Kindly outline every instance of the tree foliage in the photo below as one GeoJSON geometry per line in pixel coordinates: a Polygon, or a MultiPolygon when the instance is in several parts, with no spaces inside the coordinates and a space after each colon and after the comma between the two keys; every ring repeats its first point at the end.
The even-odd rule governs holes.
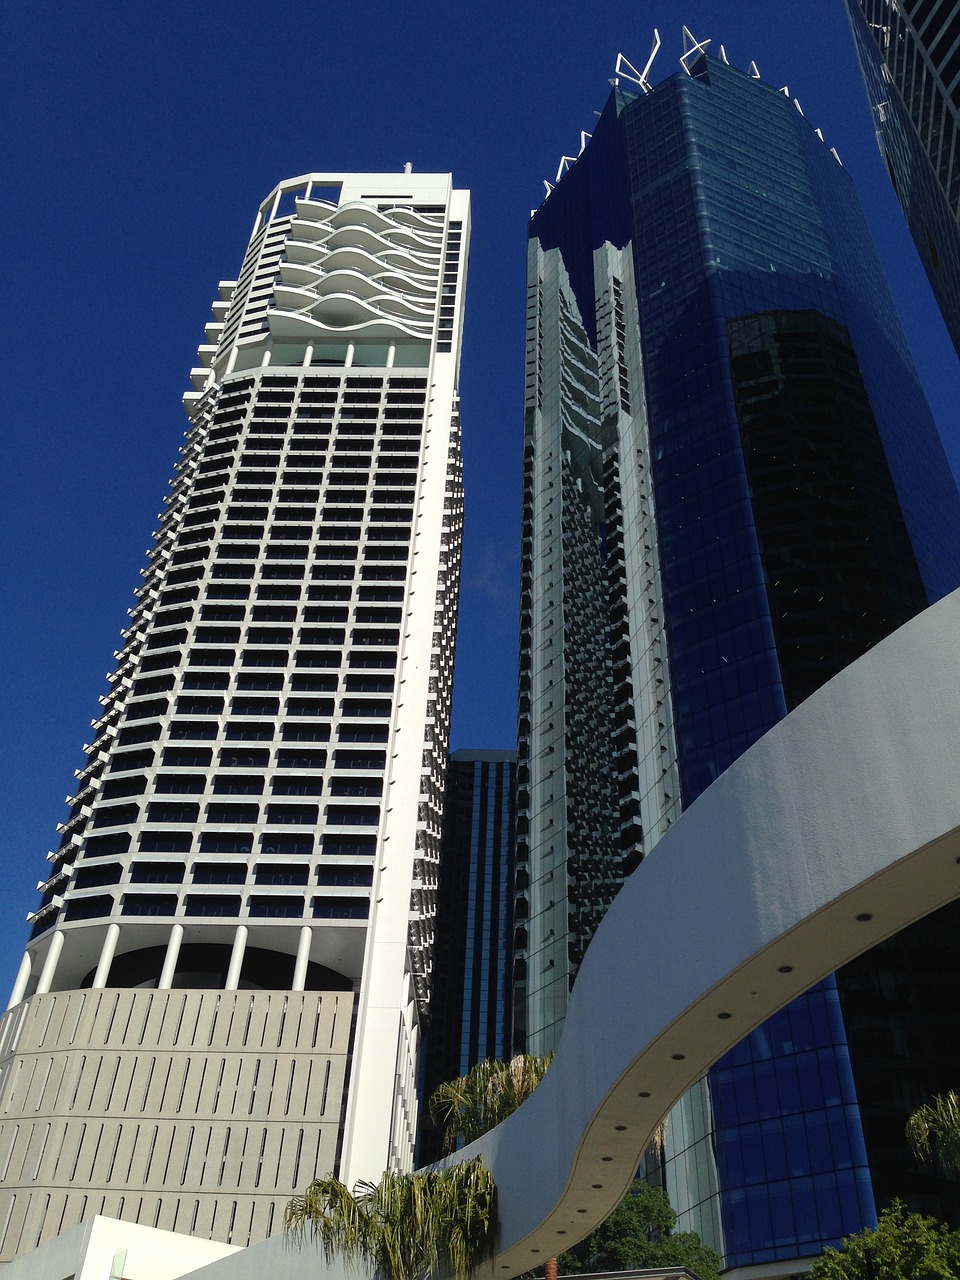
{"type": "Polygon", "coordinates": [[[630,1191],[604,1222],[575,1247],[559,1256],[559,1271],[564,1274],[588,1273],[598,1271],[683,1266],[705,1280],[716,1280],[720,1263],[718,1255],[704,1244],[695,1232],[672,1233],[677,1217],[663,1191],[636,1180],[630,1191]]]}
{"type": "Polygon", "coordinates": [[[470,1143],[503,1121],[529,1097],[543,1078],[553,1058],[553,1054],[542,1056],[518,1054],[508,1062],[490,1059],[479,1062],[465,1076],[440,1084],[429,1099],[430,1119],[444,1130],[443,1148],[445,1153],[455,1151],[458,1140],[470,1143]]]}
{"type": "Polygon", "coordinates": [[[302,1196],[293,1197],[286,1207],[284,1227],[293,1239],[301,1244],[308,1238],[322,1246],[328,1261],[338,1252],[349,1260],[362,1260],[392,1280],[421,1280],[438,1271],[448,1271],[458,1278],[468,1277],[492,1251],[497,1233],[494,1180],[479,1158],[444,1169],[430,1169],[410,1174],[385,1173],[378,1184],[360,1182],[353,1193],[335,1178],[313,1181],[302,1196]]]}
{"type": "Polygon", "coordinates": [[[960,1097],[952,1090],[935,1098],[933,1103],[921,1107],[911,1114],[906,1125],[906,1137],[916,1157],[921,1163],[937,1165],[947,1178],[960,1178],[960,1097]]]}
{"type": "Polygon", "coordinates": [[[810,1280],[956,1280],[960,1275],[960,1235],[932,1218],[908,1212],[904,1204],[898,1200],[881,1214],[876,1230],[866,1230],[844,1239],[840,1251],[828,1247],[814,1263],[809,1273],[810,1280]]]}

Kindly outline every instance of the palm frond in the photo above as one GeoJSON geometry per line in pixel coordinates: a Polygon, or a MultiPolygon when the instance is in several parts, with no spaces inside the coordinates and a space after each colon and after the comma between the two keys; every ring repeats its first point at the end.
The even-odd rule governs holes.
{"type": "Polygon", "coordinates": [[[323,1247],[328,1261],[338,1252],[351,1261],[362,1259],[391,1280],[421,1280],[443,1269],[464,1280],[492,1250],[496,1233],[495,1187],[492,1176],[479,1157],[451,1168],[406,1174],[387,1172],[377,1184],[358,1183],[353,1195],[336,1179],[317,1180],[287,1204],[285,1226],[292,1239],[302,1245],[308,1237],[323,1247]]]}
{"type": "Polygon", "coordinates": [[[911,1114],[906,1125],[906,1137],[916,1157],[921,1163],[937,1165],[948,1178],[960,1178],[960,1097],[953,1090],[934,1098],[933,1103],[922,1106],[911,1114]]]}
{"type": "Polygon", "coordinates": [[[476,1064],[467,1075],[439,1085],[430,1098],[429,1108],[432,1121],[444,1130],[444,1152],[449,1153],[455,1150],[459,1140],[469,1143],[499,1124],[529,1097],[542,1079],[553,1058],[552,1053],[541,1057],[520,1053],[508,1062],[490,1059],[476,1064]]]}

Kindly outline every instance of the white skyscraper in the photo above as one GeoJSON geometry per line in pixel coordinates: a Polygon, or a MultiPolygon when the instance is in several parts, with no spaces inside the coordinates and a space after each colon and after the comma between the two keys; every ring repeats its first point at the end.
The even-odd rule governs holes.
{"type": "Polygon", "coordinates": [[[452,189],[450,176],[313,174],[280,183],[260,208],[238,281],[223,282],[185,401],[191,424],[128,630],[56,850],[0,1035],[0,1262],[96,1213],[245,1246],[277,1230],[286,1200],[315,1176],[335,1172],[347,1183],[411,1163],[416,1120],[415,1062],[428,991],[439,824],[447,743],[462,517],[457,380],[469,218],[468,193],[452,189]]]}

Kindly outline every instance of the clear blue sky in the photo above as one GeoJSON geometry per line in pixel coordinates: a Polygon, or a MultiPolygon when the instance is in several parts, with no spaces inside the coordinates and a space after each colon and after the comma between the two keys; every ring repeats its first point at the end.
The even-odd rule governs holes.
{"type": "Polygon", "coordinates": [[[457,184],[472,189],[474,225],[461,388],[466,460],[467,522],[453,746],[513,745],[522,395],[525,223],[564,152],[573,153],[604,102],[618,50],[642,67],[657,25],[664,40],[654,79],[677,70],[683,22],[743,68],[754,58],[767,82],[788,87],[843,160],[859,188],[955,471],[960,460],[960,368],[943,330],[877,154],[840,0],[667,0],[450,3],[261,3],[32,0],[7,7],[2,33],[5,108],[3,235],[3,401],[7,438],[2,509],[6,616],[3,671],[4,794],[0,923],[0,989],[9,991],[49,848],[116,648],[186,422],[179,404],[219,279],[236,275],[258,202],[279,179],[311,170],[452,170],[457,184]]]}

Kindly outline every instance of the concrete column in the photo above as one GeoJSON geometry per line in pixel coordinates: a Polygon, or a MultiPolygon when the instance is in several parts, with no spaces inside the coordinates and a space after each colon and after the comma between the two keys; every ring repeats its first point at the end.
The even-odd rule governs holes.
{"type": "Polygon", "coordinates": [[[307,368],[311,366],[314,352],[314,342],[309,342],[306,346],[303,362],[303,367],[307,368]]]}
{"type": "Polygon", "coordinates": [[[390,343],[388,347],[386,365],[387,368],[393,368],[395,363],[396,351],[396,343],[390,343]]]}
{"type": "Polygon", "coordinates": [[[346,354],[344,363],[345,367],[352,367],[355,354],[355,345],[353,342],[349,342],[347,346],[346,354]]]}
{"type": "Polygon", "coordinates": [[[312,940],[312,930],[310,926],[303,926],[300,931],[298,947],[291,990],[304,992],[312,940]]]}
{"type": "Polygon", "coordinates": [[[234,370],[238,356],[238,349],[235,345],[230,353],[225,371],[224,376],[230,375],[234,370]]]}
{"type": "Polygon", "coordinates": [[[120,926],[116,923],[110,923],[107,928],[96,972],[92,984],[92,989],[101,989],[106,986],[120,933],[120,926]]]}
{"type": "Polygon", "coordinates": [[[270,365],[272,354],[272,346],[268,343],[264,350],[261,362],[261,368],[265,368],[270,365]]]}
{"type": "Polygon", "coordinates": [[[12,1008],[23,1000],[28,985],[32,970],[32,960],[31,953],[25,952],[20,965],[15,983],[6,1009],[12,1008]]]}
{"type": "Polygon", "coordinates": [[[163,965],[157,986],[157,990],[167,990],[171,989],[176,970],[177,961],[183,936],[183,927],[179,924],[173,924],[171,930],[163,965]]]}
{"type": "Polygon", "coordinates": [[[35,994],[44,994],[50,991],[64,943],[65,937],[62,931],[56,930],[52,935],[35,994]]]}
{"type": "Polygon", "coordinates": [[[242,924],[237,926],[225,983],[224,990],[233,991],[238,990],[248,933],[248,928],[242,924]]]}

